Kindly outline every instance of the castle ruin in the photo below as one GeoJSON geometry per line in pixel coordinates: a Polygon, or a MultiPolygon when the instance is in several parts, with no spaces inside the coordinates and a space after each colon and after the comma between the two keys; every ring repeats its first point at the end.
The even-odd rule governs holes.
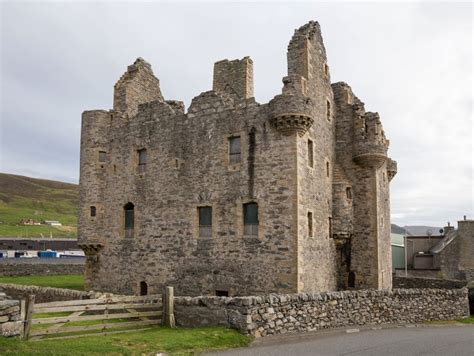
{"type": "Polygon", "coordinates": [[[353,288],[391,289],[391,262],[389,184],[397,170],[396,162],[387,157],[388,144],[378,113],[365,112],[364,105],[343,81],[332,85],[319,23],[310,22],[295,31],[288,47],[288,75],[283,78],[283,91],[266,104],[256,103],[253,92],[253,64],[250,58],[218,61],[214,66],[213,89],[195,97],[186,112],[183,102],[165,99],[149,64],[139,57],[115,84],[113,110],[84,111],[82,117],[80,180],[79,242],[87,255],[86,288],[128,294],[160,293],[166,285],[174,286],[177,295],[252,295],[272,292],[279,293],[314,292],[353,288]]]}

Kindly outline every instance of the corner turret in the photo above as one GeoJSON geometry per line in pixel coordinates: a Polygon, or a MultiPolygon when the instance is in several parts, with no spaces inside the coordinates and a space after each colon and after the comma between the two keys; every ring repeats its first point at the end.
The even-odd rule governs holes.
{"type": "Polygon", "coordinates": [[[384,164],[387,159],[387,151],[389,143],[384,134],[378,113],[368,112],[357,116],[354,123],[354,151],[353,158],[356,163],[364,167],[370,167],[379,168],[384,164]]]}

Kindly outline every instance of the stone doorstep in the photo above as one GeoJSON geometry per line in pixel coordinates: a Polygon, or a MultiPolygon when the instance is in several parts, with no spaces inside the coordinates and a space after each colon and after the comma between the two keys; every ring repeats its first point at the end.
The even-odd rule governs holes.
{"type": "Polygon", "coordinates": [[[402,328],[442,327],[448,326],[467,327],[473,327],[473,324],[453,323],[448,323],[432,324],[421,323],[411,324],[383,324],[367,326],[363,326],[339,328],[326,329],[304,332],[295,333],[275,334],[257,338],[250,344],[250,347],[256,347],[265,346],[269,344],[273,345],[278,344],[294,343],[313,338],[323,336],[333,336],[341,334],[349,334],[375,330],[393,329],[402,328]]]}

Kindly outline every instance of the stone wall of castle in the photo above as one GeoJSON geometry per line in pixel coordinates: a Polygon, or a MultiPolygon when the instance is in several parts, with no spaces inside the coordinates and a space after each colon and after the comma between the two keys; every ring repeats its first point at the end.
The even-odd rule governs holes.
{"type": "Polygon", "coordinates": [[[235,100],[218,91],[202,93],[193,100],[187,114],[166,102],[157,101],[140,105],[136,116],[129,118],[116,112],[94,111],[84,113],[81,159],[81,202],[79,235],[82,243],[99,242],[103,244],[99,256],[93,261],[89,258],[88,288],[131,294],[138,293],[139,282],[146,281],[150,293],[162,290],[165,285],[174,285],[177,294],[214,294],[218,289],[233,294],[249,294],[270,291],[296,291],[296,235],[294,219],[296,186],[294,171],[296,151],[295,137],[283,136],[271,129],[267,121],[267,108],[251,99],[235,100]],[[259,223],[257,236],[245,236],[243,229],[243,203],[258,202],[259,223]],[[212,206],[212,237],[199,237],[198,207],[212,206]],[[135,222],[133,238],[124,237],[123,207],[130,202],[134,204],[135,222]],[[228,141],[231,136],[240,136],[242,149],[240,163],[229,162],[228,141]],[[146,170],[140,171],[137,151],[147,149],[146,170]],[[99,151],[106,152],[106,162],[98,162],[99,151]],[[90,217],[90,206],[98,207],[96,216],[90,217]]]}

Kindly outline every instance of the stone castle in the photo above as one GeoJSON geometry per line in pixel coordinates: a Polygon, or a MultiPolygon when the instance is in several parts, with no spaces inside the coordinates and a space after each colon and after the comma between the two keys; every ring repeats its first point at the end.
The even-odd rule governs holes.
{"type": "Polygon", "coordinates": [[[115,84],[113,110],[84,111],[82,118],[80,181],[79,242],[87,255],[86,288],[129,294],[160,293],[166,285],[174,286],[177,295],[252,295],[272,292],[279,293],[314,292],[353,288],[391,288],[391,269],[389,182],[397,172],[396,163],[386,156],[389,142],[386,138],[378,114],[364,111],[364,105],[343,81],[332,85],[319,23],[310,22],[295,31],[288,47],[288,75],[283,78],[283,91],[266,104],[256,103],[253,92],[253,64],[250,58],[218,61],[214,66],[213,89],[195,97],[186,112],[183,102],[164,99],[150,65],[139,57],[115,84]]]}

